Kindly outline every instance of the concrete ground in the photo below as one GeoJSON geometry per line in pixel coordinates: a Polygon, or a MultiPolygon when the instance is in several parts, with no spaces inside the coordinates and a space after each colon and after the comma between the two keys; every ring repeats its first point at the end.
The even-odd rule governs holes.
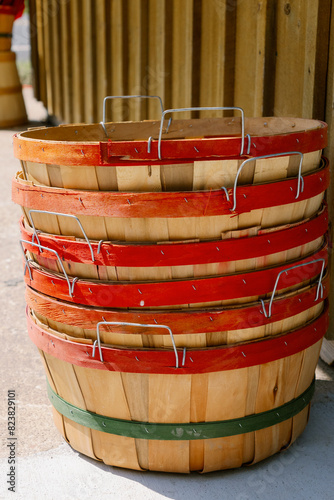
{"type": "MultiPolygon", "coordinates": [[[[304,433],[291,448],[254,466],[202,475],[197,474],[183,475],[131,471],[107,466],[92,460],[74,451],[62,440],[52,421],[51,406],[47,398],[44,371],[35,347],[30,341],[26,332],[24,290],[18,223],[20,208],[11,202],[11,178],[20,167],[19,161],[13,158],[12,147],[13,130],[0,130],[0,164],[2,181],[0,185],[0,211],[1,219],[0,242],[0,262],[2,270],[0,280],[0,301],[1,307],[0,336],[2,348],[0,354],[1,397],[0,432],[1,437],[0,460],[0,499],[51,500],[79,500],[92,499],[135,500],[144,498],[148,500],[167,499],[183,500],[210,499],[248,500],[259,499],[283,500],[310,499],[332,500],[334,496],[334,437],[333,428],[334,406],[334,368],[329,368],[322,361],[318,364],[316,387],[309,423],[304,433]],[[16,493],[8,491],[7,476],[10,467],[8,463],[7,396],[8,390],[14,390],[16,397],[16,493]]],[[[37,123],[46,118],[44,108],[32,98],[32,91],[28,86],[24,91],[29,119],[37,123]]]]}

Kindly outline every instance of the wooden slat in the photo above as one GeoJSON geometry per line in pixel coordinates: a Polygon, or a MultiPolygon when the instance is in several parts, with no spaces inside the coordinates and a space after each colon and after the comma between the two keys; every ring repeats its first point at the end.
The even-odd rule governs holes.
{"type": "MultiPolygon", "coordinates": [[[[147,83],[148,95],[159,95],[165,103],[165,91],[166,61],[165,56],[166,50],[166,46],[169,47],[170,41],[167,37],[166,28],[166,0],[149,0],[149,18],[148,35],[149,39],[148,50],[147,83]]],[[[148,119],[155,119],[159,118],[161,114],[161,110],[159,102],[155,99],[148,101],[148,119]]]]}
{"type": "Polygon", "coordinates": [[[29,17],[30,21],[29,25],[30,33],[31,55],[31,61],[34,74],[33,82],[34,96],[39,100],[43,100],[41,96],[41,84],[40,65],[38,55],[38,40],[41,35],[41,33],[38,34],[37,25],[37,0],[31,0],[29,4],[29,17]]]}
{"type": "Polygon", "coordinates": [[[108,30],[106,10],[106,4],[104,0],[101,0],[95,3],[95,23],[96,43],[93,48],[94,52],[96,81],[96,91],[94,100],[95,102],[96,110],[93,115],[93,121],[98,121],[99,123],[102,119],[103,100],[107,95],[107,85],[108,81],[107,64],[107,53],[109,49],[107,46],[107,32],[108,30]]]}
{"type": "Polygon", "coordinates": [[[95,36],[95,31],[92,20],[94,12],[93,9],[92,0],[83,0],[81,3],[82,12],[83,56],[83,80],[84,110],[84,114],[83,118],[86,123],[92,123],[94,120],[94,107],[96,103],[95,95],[96,83],[98,76],[94,67],[94,55],[93,50],[94,46],[91,42],[95,36]]]}
{"type": "Polygon", "coordinates": [[[63,104],[62,109],[62,117],[65,122],[72,122],[72,116],[71,112],[72,108],[72,102],[70,90],[71,82],[71,60],[70,31],[70,6],[68,2],[63,2],[59,4],[60,12],[60,36],[61,36],[59,45],[61,58],[61,78],[62,88],[61,99],[63,104]]]}
{"type": "MultiPolygon", "coordinates": [[[[126,38],[127,29],[126,25],[127,15],[127,4],[121,0],[111,0],[110,15],[110,33],[109,60],[110,70],[111,90],[110,95],[125,95],[125,71],[128,61],[126,38]]],[[[122,121],[123,117],[123,104],[118,99],[110,104],[109,103],[107,117],[111,117],[113,121],[122,121]],[[112,109],[112,113],[110,113],[110,109],[112,109]]]]}
{"type": "MultiPolygon", "coordinates": [[[[193,25],[193,0],[184,0],[181,2],[178,0],[173,0],[173,25],[172,48],[173,52],[172,69],[172,99],[173,107],[177,108],[192,107],[192,47],[193,25]]],[[[188,111],[183,113],[178,113],[178,118],[187,118],[191,116],[188,111]]]]}
{"type": "MultiPolygon", "coordinates": [[[[145,74],[147,70],[147,53],[148,49],[147,32],[147,22],[148,0],[128,0],[128,82],[127,95],[148,95],[148,88],[147,79],[145,74]]],[[[129,112],[126,116],[126,120],[140,120],[142,116],[147,116],[147,99],[130,99],[126,108],[129,112]]]]}
{"type": "Polygon", "coordinates": [[[247,2],[243,2],[238,6],[237,15],[236,49],[235,70],[235,78],[234,97],[235,105],[243,108],[247,116],[262,116],[263,106],[264,78],[263,79],[265,60],[265,38],[267,14],[267,0],[260,2],[256,0],[252,0],[247,2]]]}
{"type": "MultiPolygon", "coordinates": [[[[206,2],[202,2],[202,11],[201,15],[202,23],[201,29],[202,33],[201,43],[200,66],[200,102],[201,106],[220,106],[224,105],[223,97],[224,95],[224,74],[225,70],[224,55],[226,49],[225,42],[226,18],[226,6],[221,2],[217,2],[214,0],[210,0],[206,2]]],[[[222,112],[202,111],[200,116],[222,116],[222,112]]]]}
{"type": "Polygon", "coordinates": [[[71,120],[75,123],[83,121],[83,116],[82,109],[83,111],[82,80],[82,53],[81,30],[82,32],[81,23],[81,2],[78,0],[72,0],[70,3],[71,31],[71,49],[72,53],[71,68],[71,89],[72,109],[71,120]]]}
{"type": "MultiPolygon", "coordinates": [[[[37,52],[38,70],[35,74],[35,77],[38,82],[38,89],[39,91],[37,95],[35,93],[37,99],[41,100],[46,107],[47,103],[47,91],[46,78],[45,55],[45,45],[44,41],[45,33],[43,28],[44,24],[44,20],[42,6],[42,0],[35,0],[36,6],[36,11],[35,24],[31,23],[30,28],[32,37],[32,32],[33,28],[37,38],[37,52]]],[[[36,45],[32,44],[32,53],[34,50],[36,45]]],[[[36,93],[36,87],[34,84],[34,90],[36,93]]],[[[30,19],[34,19],[33,17],[30,19]]]]}
{"type": "MultiPolygon", "coordinates": [[[[334,11],[332,6],[331,24],[330,27],[330,37],[327,80],[326,120],[329,127],[328,146],[325,150],[325,153],[328,157],[332,165],[334,161],[334,11]]],[[[330,229],[332,242],[334,235],[333,223],[334,211],[334,185],[333,178],[328,190],[328,197],[329,215],[332,222],[330,229]]],[[[331,301],[330,306],[330,322],[329,329],[326,336],[326,340],[333,341],[334,339],[334,301],[331,301]]],[[[332,298],[334,295],[334,281],[332,278],[331,283],[331,290],[332,298]]],[[[333,270],[333,262],[332,251],[330,254],[330,265],[333,270]]]]}
{"type": "MultiPolygon", "coordinates": [[[[191,375],[170,375],[166,376],[158,374],[149,374],[149,422],[181,423],[190,421],[190,405],[191,383],[191,375]]],[[[158,470],[170,472],[189,472],[189,441],[160,441],[150,440],[148,445],[149,455],[149,466],[154,470],[158,470]]]]}
{"type": "Polygon", "coordinates": [[[62,58],[63,56],[60,49],[61,45],[60,38],[60,22],[61,20],[59,12],[59,2],[56,0],[51,0],[50,8],[53,15],[49,16],[49,20],[52,36],[51,34],[50,42],[52,49],[51,74],[53,89],[53,114],[61,119],[63,116],[63,103],[62,80],[62,58]]]}
{"type": "Polygon", "coordinates": [[[54,112],[53,100],[54,88],[52,78],[52,57],[53,53],[52,48],[52,25],[50,17],[48,14],[48,10],[52,0],[46,0],[43,4],[41,8],[43,19],[44,45],[45,57],[44,61],[45,63],[46,85],[46,101],[48,112],[51,116],[54,112]]]}
{"type": "Polygon", "coordinates": [[[276,116],[294,116],[313,117],[313,98],[315,91],[315,69],[317,50],[318,11],[321,7],[318,0],[300,0],[288,3],[282,0],[277,4],[277,52],[275,94],[275,107],[274,112],[276,116]]]}

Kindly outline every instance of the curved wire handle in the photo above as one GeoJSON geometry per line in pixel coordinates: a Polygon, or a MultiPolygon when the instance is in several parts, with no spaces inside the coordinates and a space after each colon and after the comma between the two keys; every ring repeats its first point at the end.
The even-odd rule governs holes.
{"type": "Polygon", "coordinates": [[[158,99],[160,103],[161,111],[163,114],[163,105],[162,100],[160,96],[150,95],[151,96],[143,95],[127,95],[125,96],[106,96],[103,101],[103,119],[100,123],[102,126],[104,130],[106,137],[108,137],[108,134],[105,126],[106,120],[106,104],[108,100],[115,99],[123,99],[138,98],[145,99],[152,98],[158,99]]]}
{"type": "MultiPolygon", "coordinates": [[[[236,110],[241,112],[241,129],[242,127],[241,133],[242,135],[240,156],[243,155],[244,150],[245,130],[245,123],[244,112],[242,108],[236,107],[192,107],[188,108],[184,108],[170,109],[163,111],[161,119],[159,132],[158,153],[159,160],[161,160],[161,151],[162,133],[164,118],[167,113],[181,112],[186,111],[198,111],[207,110],[211,111],[220,110],[225,110],[227,111],[232,110],[236,110]]],[[[169,128],[171,121],[171,117],[169,121],[167,127],[169,128]]]]}
{"type": "Polygon", "coordinates": [[[74,215],[47,211],[39,210],[31,209],[33,210],[29,210],[29,216],[30,222],[34,230],[33,240],[35,236],[37,238],[36,239],[40,247],[40,242],[38,236],[38,232],[35,227],[31,214],[32,213],[38,213],[54,215],[67,217],[72,218],[76,220],[90,249],[92,261],[93,262],[95,261],[93,249],[84,229],[79,219],[74,215]]]}
{"type": "Polygon", "coordinates": [[[95,354],[96,344],[98,347],[101,362],[103,362],[103,358],[101,346],[100,333],[100,325],[108,325],[129,326],[149,328],[156,328],[167,329],[170,334],[174,352],[175,356],[176,368],[180,367],[179,366],[178,355],[173,335],[172,330],[167,325],[146,324],[127,322],[112,322],[102,321],[97,324],[97,340],[94,341],[93,348],[92,357],[95,358],[95,354]]]}
{"type": "Polygon", "coordinates": [[[268,313],[267,313],[264,302],[261,298],[263,312],[266,318],[270,318],[272,313],[272,304],[279,280],[282,274],[287,273],[287,272],[296,268],[301,267],[318,262],[322,262],[322,266],[320,274],[316,293],[315,302],[318,300],[320,291],[320,297],[323,298],[323,288],[322,281],[325,264],[325,258],[319,258],[321,259],[316,259],[308,262],[292,266],[281,271],[277,276],[273,291],[270,300],[268,309],[268,313]]]}
{"type": "Polygon", "coordinates": [[[77,277],[74,278],[71,285],[69,278],[66,272],[58,253],[54,250],[36,243],[21,239],[20,242],[21,248],[25,259],[25,263],[24,276],[26,272],[27,267],[28,268],[30,279],[33,280],[31,272],[29,263],[31,262],[31,259],[27,259],[24,248],[23,243],[37,247],[40,249],[43,249],[47,251],[55,254],[57,258],[66,280],[68,285],[69,290],[69,294],[72,299],[73,295],[73,292],[74,286],[76,282],[78,279],[77,277]]]}
{"type": "Polygon", "coordinates": [[[283,156],[294,155],[300,155],[300,160],[298,172],[298,178],[297,193],[295,199],[297,199],[304,188],[304,181],[301,172],[302,165],[303,159],[303,153],[295,151],[291,151],[287,152],[267,155],[256,157],[248,158],[242,163],[238,169],[234,183],[233,190],[233,197],[234,203],[231,211],[235,211],[237,202],[236,201],[236,194],[237,182],[240,174],[244,166],[248,163],[252,161],[256,161],[260,159],[263,159],[283,156]]]}

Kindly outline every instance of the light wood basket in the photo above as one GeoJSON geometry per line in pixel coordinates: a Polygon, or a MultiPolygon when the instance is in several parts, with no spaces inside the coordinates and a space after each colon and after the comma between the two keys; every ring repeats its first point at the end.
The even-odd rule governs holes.
{"type": "MultiPolygon", "coordinates": [[[[188,359],[178,374],[176,367],[156,368],[148,372],[141,372],[140,364],[141,350],[136,351],[139,365],[133,370],[122,368],[122,361],[117,367],[111,368],[97,360],[95,368],[77,359],[74,363],[59,351],[60,345],[65,342],[56,333],[29,316],[29,332],[40,351],[48,379],[50,400],[54,407],[55,424],[63,436],[77,451],[111,465],[135,469],[186,473],[192,471],[207,472],[255,463],[289,446],[302,432],[308,420],[309,408],[309,394],[322,340],[316,338],[287,356],[276,351],[270,361],[267,354],[259,355],[254,363],[246,360],[255,345],[230,346],[226,349],[239,349],[241,357],[226,368],[214,371],[203,364],[197,373],[188,359]],[[300,396],[304,401],[302,409],[279,423],[262,424],[262,428],[247,428],[246,434],[242,430],[249,416],[253,421],[262,412],[271,412],[277,419],[289,404],[300,396]],[[205,434],[202,426],[208,423],[223,426],[232,419],[237,419],[238,432],[212,438],[205,434]],[[128,431],[102,431],[112,423],[117,426],[126,424],[128,431]],[[164,431],[167,424],[171,430],[167,437],[154,438],[164,431]],[[82,424],[85,417],[95,424],[82,424]]],[[[297,331],[270,340],[258,341],[255,347],[261,353],[264,342],[280,342],[288,344],[297,331]]],[[[86,350],[90,359],[90,346],[73,342],[68,342],[71,352],[86,350]]],[[[215,355],[214,351],[190,351],[187,356],[193,356],[195,365],[200,356],[215,355]]],[[[320,325],[316,320],[308,326],[319,329],[320,325]]],[[[158,366],[164,355],[156,353],[158,366]]],[[[325,330],[326,326],[323,322],[321,328],[325,330]]]]}
{"type": "Polygon", "coordinates": [[[14,138],[14,153],[22,162],[27,179],[37,184],[68,189],[82,189],[125,192],[186,191],[227,188],[232,186],[238,170],[243,161],[254,158],[240,174],[239,183],[243,184],[268,182],[296,175],[300,159],[296,152],[303,154],[302,174],[311,171],[319,165],[321,151],[327,140],[327,125],[320,121],[289,118],[211,118],[176,120],[167,125],[168,110],[162,112],[161,121],[105,123],[90,125],[68,125],[51,128],[39,128],[17,134],[14,138]],[[260,159],[264,155],[270,155],[265,159],[260,159]]]}
{"type": "Polygon", "coordinates": [[[22,87],[20,82],[15,60],[17,59],[15,53],[9,51],[7,52],[0,52],[0,127],[2,128],[11,127],[23,124],[27,122],[27,116],[22,91],[22,87]]]}
{"type": "Polygon", "coordinates": [[[300,221],[312,216],[318,211],[323,201],[325,189],[328,185],[328,167],[323,161],[319,169],[303,176],[304,181],[308,187],[297,200],[298,179],[294,178],[254,185],[240,186],[236,188],[237,208],[232,210],[234,191],[230,187],[225,193],[221,190],[193,192],[187,195],[186,192],[160,193],[123,193],[99,192],[37,186],[30,181],[24,180],[24,173],[19,173],[13,181],[13,200],[23,207],[27,220],[30,220],[29,210],[39,210],[51,212],[34,214],[35,228],[48,233],[82,237],[82,232],[77,221],[67,217],[60,217],[54,214],[60,212],[77,217],[82,225],[88,238],[107,241],[113,240],[133,242],[137,241],[158,242],[181,240],[201,240],[221,238],[222,233],[254,227],[268,228],[300,221]],[[279,197],[273,197],[277,189],[281,189],[282,205],[279,197]],[[226,192],[229,197],[227,201],[226,192]]]}

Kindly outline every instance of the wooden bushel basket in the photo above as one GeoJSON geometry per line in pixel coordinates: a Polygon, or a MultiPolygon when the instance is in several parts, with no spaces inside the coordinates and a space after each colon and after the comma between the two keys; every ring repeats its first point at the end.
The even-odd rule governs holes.
{"type": "Polygon", "coordinates": [[[263,183],[297,175],[299,160],[297,152],[304,155],[302,174],[318,168],[321,151],[327,144],[327,125],[321,121],[290,118],[244,118],[242,111],[242,118],[209,118],[165,122],[167,110],[162,113],[161,121],[105,123],[90,125],[68,125],[50,128],[40,128],[17,134],[14,138],[14,155],[23,162],[26,178],[36,184],[67,189],[72,189],[132,192],[178,191],[195,191],[213,189],[230,188],[243,161],[254,158],[240,176],[239,184],[263,183]],[[270,157],[260,160],[263,155],[270,157]]]}
{"type": "Polygon", "coordinates": [[[41,324],[27,311],[29,336],[40,350],[48,379],[50,400],[54,408],[54,420],[60,432],[73,448],[107,464],[141,470],[145,469],[171,472],[210,471],[230,468],[257,462],[290,445],[302,432],[308,420],[309,405],[313,390],[313,379],[322,339],[328,324],[328,307],[323,313],[310,323],[281,336],[219,348],[180,351],[148,349],[122,349],[101,345],[96,349],[84,343],[67,341],[56,332],[41,324]]]}
{"type": "Polygon", "coordinates": [[[14,52],[0,52],[0,128],[17,126],[27,122],[27,118],[25,106],[22,93],[22,87],[19,78],[15,61],[16,56],[14,52]]]}
{"type": "Polygon", "coordinates": [[[329,163],[320,153],[327,143],[327,125],[320,121],[289,118],[250,118],[238,117],[171,121],[165,115],[181,110],[162,110],[161,121],[105,123],[105,102],[102,123],[33,129],[14,136],[14,151],[23,169],[12,182],[12,200],[21,206],[24,214],[20,223],[29,336],[40,352],[48,379],[48,392],[58,430],[74,449],[107,464],[134,469],[173,472],[206,472],[255,463],[289,446],[301,434],[307,422],[314,385],[314,375],[322,340],[328,325],[328,218],[324,195],[329,183],[329,163]]]}
{"type": "Polygon", "coordinates": [[[26,291],[26,302],[40,321],[55,330],[66,339],[76,341],[81,340],[92,344],[97,338],[96,325],[102,321],[99,332],[103,343],[123,346],[152,347],[172,347],[171,337],[167,330],[158,328],[154,329],[139,328],[135,329],[127,324],[132,323],[164,325],[168,324],[173,334],[174,342],[177,347],[205,347],[217,345],[225,345],[277,335],[301,326],[315,318],[322,311],[323,301],[328,297],[329,287],[329,277],[328,272],[322,279],[322,293],[318,293],[319,280],[290,293],[277,294],[271,298],[264,299],[263,303],[256,301],[246,304],[238,304],[223,307],[171,309],[131,309],[93,308],[67,302],[45,295],[27,286],[26,291]],[[113,327],[109,322],[118,324],[113,327]]]}
{"type": "MultiPolygon", "coordinates": [[[[58,272],[62,272],[59,262],[60,259],[67,274],[74,277],[118,281],[144,281],[165,280],[211,276],[253,270],[294,260],[316,251],[321,245],[328,228],[328,212],[323,206],[317,215],[297,223],[262,230],[258,227],[224,233],[221,239],[202,242],[172,242],[156,244],[139,243],[100,242],[89,240],[83,231],[82,238],[66,237],[38,232],[30,226],[25,219],[21,219],[21,236],[23,240],[38,242],[52,252],[40,250],[38,246],[29,246],[30,256],[43,267],[58,272]]],[[[29,217],[34,227],[34,216],[41,213],[30,210],[29,217]]]]}
{"type": "MultiPolygon", "coordinates": [[[[25,180],[23,173],[18,174],[12,183],[12,200],[23,207],[28,221],[30,209],[74,215],[79,219],[89,239],[104,240],[155,242],[193,239],[198,240],[221,238],[222,233],[235,230],[254,227],[267,228],[297,222],[314,215],[322,204],[324,193],[329,183],[329,172],[328,161],[324,158],[321,163],[321,167],[305,175],[262,184],[237,186],[237,177],[233,188],[203,191],[128,193],[100,191],[75,190],[34,185],[31,181],[25,180]]],[[[46,213],[34,214],[35,228],[45,232],[79,237],[83,234],[77,222],[46,213]]]]}
{"type": "Polygon", "coordinates": [[[232,306],[174,310],[162,309],[144,310],[130,310],[90,308],[54,299],[27,287],[26,294],[27,303],[39,321],[55,330],[67,340],[92,344],[97,340],[96,324],[100,322],[99,335],[103,343],[128,347],[181,347],[200,348],[233,344],[237,342],[244,342],[282,334],[305,324],[318,316],[322,312],[324,301],[328,295],[328,274],[322,280],[322,294],[318,289],[319,281],[293,292],[273,296],[273,300],[267,299],[262,302],[254,302],[232,306]],[[153,328],[138,327],[134,329],[131,324],[138,322],[142,324],[162,325],[169,324],[174,337],[165,329],[159,327],[153,328]]]}

